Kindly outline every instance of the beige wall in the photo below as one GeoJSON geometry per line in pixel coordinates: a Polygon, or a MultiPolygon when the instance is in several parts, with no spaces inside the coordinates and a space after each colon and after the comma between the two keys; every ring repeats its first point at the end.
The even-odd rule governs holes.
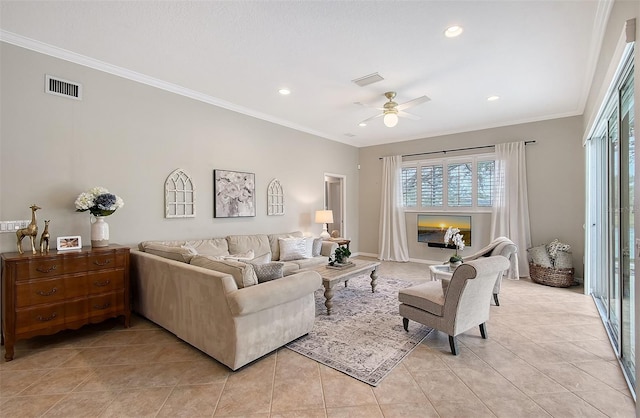
{"type": "MultiPolygon", "coordinates": [[[[40,230],[44,227],[44,219],[51,219],[50,229],[52,237],[81,234],[84,243],[89,244],[89,214],[75,212],[74,201],[78,194],[93,186],[104,186],[124,199],[125,206],[109,218],[111,241],[123,244],[134,244],[142,240],[210,237],[231,234],[284,232],[297,229],[316,234],[321,233],[321,225],[313,223],[312,213],[323,206],[324,172],[336,173],[347,176],[347,234],[353,239],[352,248],[358,249],[358,191],[357,149],[213,106],[181,96],[0,42],[1,65],[0,198],[0,220],[30,219],[30,204],[35,203],[43,208],[38,214],[40,230]],[[213,172],[214,168],[256,173],[257,216],[248,218],[213,219],[213,172]],[[193,177],[197,190],[197,217],[190,219],[164,219],[164,181],[175,168],[183,168],[193,177]],[[84,97],[80,102],[43,93],[45,73],[83,83],[84,97]],[[285,193],[285,216],[266,216],[266,187],[273,178],[281,180],[285,193]]],[[[0,234],[0,251],[15,251],[15,234],[0,234]]]]}
{"type": "MultiPolygon", "coordinates": [[[[585,207],[584,178],[584,150],[581,145],[582,127],[582,117],[571,117],[444,136],[370,147],[360,148],[360,208],[360,252],[378,254],[378,233],[381,171],[382,163],[378,157],[393,155],[417,153],[534,139],[536,144],[527,145],[526,154],[532,244],[536,245],[549,242],[556,238],[571,245],[577,277],[582,277],[583,271],[584,235],[583,227],[585,207]]],[[[425,244],[417,243],[415,228],[415,214],[407,214],[407,228],[411,259],[446,260],[449,253],[445,250],[427,248],[425,244]]],[[[490,216],[486,214],[474,214],[472,222],[474,237],[473,246],[464,250],[468,254],[489,243],[490,225],[490,216]]]]}

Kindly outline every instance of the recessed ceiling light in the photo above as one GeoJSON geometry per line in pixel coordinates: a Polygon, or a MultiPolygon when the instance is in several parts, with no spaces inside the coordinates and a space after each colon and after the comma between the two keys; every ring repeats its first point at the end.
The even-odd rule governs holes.
{"type": "Polygon", "coordinates": [[[362,122],[358,124],[358,126],[363,127],[367,126],[368,125],[364,122],[362,122]]]}
{"type": "Polygon", "coordinates": [[[463,31],[463,27],[456,25],[447,28],[444,33],[446,37],[451,38],[459,36],[463,31]]]}
{"type": "Polygon", "coordinates": [[[282,88],[278,90],[281,95],[288,95],[292,92],[287,88],[282,88]]]}
{"type": "Polygon", "coordinates": [[[496,95],[492,95],[487,98],[487,101],[496,101],[500,99],[500,97],[496,95]]]}

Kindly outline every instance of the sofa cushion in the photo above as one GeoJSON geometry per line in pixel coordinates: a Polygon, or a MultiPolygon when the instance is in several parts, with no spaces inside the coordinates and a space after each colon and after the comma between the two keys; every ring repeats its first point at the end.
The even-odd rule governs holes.
{"type": "Polygon", "coordinates": [[[197,251],[198,255],[217,256],[225,256],[229,255],[227,240],[224,238],[213,238],[215,239],[195,240],[189,240],[185,242],[185,245],[191,246],[197,251]]]}
{"type": "Polygon", "coordinates": [[[284,262],[268,262],[270,263],[258,264],[252,264],[257,277],[258,283],[261,283],[281,278],[284,276],[284,262]]]}
{"type": "Polygon", "coordinates": [[[288,261],[302,259],[307,258],[307,249],[306,242],[305,238],[279,238],[280,257],[279,258],[280,261],[288,261]]]}
{"type": "Polygon", "coordinates": [[[224,273],[229,274],[233,277],[239,289],[255,285],[258,283],[257,277],[252,265],[247,263],[229,260],[221,260],[213,256],[205,256],[197,255],[192,258],[190,264],[193,265],[224,273]]]}
{"type": "Polygon", "coordinates": [[[160,256],[169,259],[189,263],[192,258],[195,255],[190,247],[163,245],[163,244],[148,242],[139,243],[144,252],[160,256]]]}
{"type": "Polygon", "coordinates": [[[429,282],[413,286],[400,290],[398,296],[399,302],[418,308],[437,316],[443,316],[444,297],[444,293],[442,288],[442,284],[435,281],[429,282]]]}
{"type": "Polygon", "coordinates": [[[257,264],[264,264],[269,263],[272,261],[270,251],[266,253],[261,255],[256,256],[256,257],[249,261],[249,263],[256,265],[257,264]]]}
{"type": "Polygon", "coordinates": [[[283,270],[284,276],[286,276],[297,273],[301,270],[300,269],[299,264],[296,262],[290,261],[286,261],[288,262],[283,262],[284,264],[283,270]]]}
{"type": "Polygon", "coordinates": [[[267,235],[259,234],[254,235],[230,235],[226,237],[228,248],[230,254],[238,254],[245,253],[252,249],[255,255],[261,255],[271,251],[271,249],[267,235]]]}
{"type": "Polygon", "coordinates": [[[268,235],[268,238],[270,246],[270,250],[272,254],[272,260],[276,261],[280,260],[279,238],[291,238],[289,237],[299,238],[303,237],[303,233],[300,231],[293,231],[295,232],[288,233],[276,234],[272,234],[268,235]]]}
{"type": "Polygon", "coordinates": [[[248,250],[248,251],[241,253],[235,254],[231,254],[227,256],[224,257],[224,259],[229,260],[240,261],[247,262],[254,259],[255,258],[255,254],[253,250],[248,250]]]}
{"type": "Polygon", "coordinates": [[[300,269],[313,269],[313,268],[328,264],[328,258],[324,256],[320,256],[307,259],[301,259],[292,261],[289,263],[294,263],[298,265],[300,269]]]}

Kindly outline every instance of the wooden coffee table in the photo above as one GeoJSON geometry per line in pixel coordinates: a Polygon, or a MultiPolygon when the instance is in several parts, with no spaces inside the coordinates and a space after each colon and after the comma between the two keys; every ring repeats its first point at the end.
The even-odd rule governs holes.
{"type": "Polygon", "coordinates": [[[336,284],[344,282],[346,287],[349,279],[353,278],[363,273],[370,273],[372,293],[375,292],[377,273],[377,268],[381,263],[376,261],[352,260],[350,261],[354,263],[354,266],[340,270],[336,269],[332,269],[325,266],[318,267],[313,269],[321,275],[323,281],[325,301],[325,305],[327,310],[327,315],[331,314],[333,304],[332,299],[334,295],[334,288],[336,284]]]}

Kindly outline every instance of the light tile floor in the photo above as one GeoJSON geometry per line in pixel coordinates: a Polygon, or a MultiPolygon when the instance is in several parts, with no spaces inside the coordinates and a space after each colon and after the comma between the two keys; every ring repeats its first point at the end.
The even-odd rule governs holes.
{"type": "MultiPolygon", "coordinates": [[[[459,337],[460,355],[450,355],[447,336],[435,331],[375,388],[367,385],[286,349],[280,349],[234,373],[145,319],[133,316],[131,329],[122,329],[117,321],[19,342],[14,361],[0,363],[0,417],[56,416],[69,417],[179,417],[245,416],[250,417],[572,417],[635,417],[635,406],[591,298],[582,294],[580,288],[558,289],[535,284],[527,280],[513,281],[506,280],[500,295],[501,307],[492,306],[488,326],[489,340],[482,340],[476,328],[459,337]]],[[[389,276],[423,282],[429,277],[427,267],[421,264],[384,262],[380,268],[380,281],[389,276]]]]}

